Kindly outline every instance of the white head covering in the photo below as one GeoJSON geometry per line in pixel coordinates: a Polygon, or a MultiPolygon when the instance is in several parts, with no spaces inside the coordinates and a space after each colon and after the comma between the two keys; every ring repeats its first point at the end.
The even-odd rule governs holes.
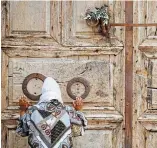
{"type": "Polygon", "coordinates": [[[44,82],[42,88],[42,95],[40,96],[39,103],[44,102],[48,102],[53,99],[55,99],[62,103],[64,102],[62,100],[60,88],[58,84],[53,78],[49,77],[47,77],[44,82]]]}

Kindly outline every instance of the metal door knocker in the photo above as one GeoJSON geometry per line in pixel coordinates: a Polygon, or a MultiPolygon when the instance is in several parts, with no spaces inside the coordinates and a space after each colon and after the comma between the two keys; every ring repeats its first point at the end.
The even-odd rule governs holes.
{"type": "Polygon", "coordinates": [[[30,80],[35,78],[38,79],[39,79],[44,82],[44,81],[46,77],[44,75],[37,73],[33,73],[29,75],[24,79],[24,80],[22,84],[22,88],[23,92],[25,95],[26,96],[30,99],[34,101],[40,100],[39,99],[39,98],[41,94],[39,95],[34,95],[30,93],[29,92],[27,88],[27,86],[30,80]]]}
{"type": "Polygon", "coordinates": [[[72,99],[74,99],[75,101],[76,97],[79,97],[77,95],[72,92],[72,86],[76,83],[81,83],[84,87],[84,91],[81,95],[80,97],[82,97],[84,99],[87,97],[90,91],[90,87],[89,83],[86,79],[79,77],[77,77],[72,79],[68,82],[67,87],[66,89],[68,94],[72,99]]]}
{"type": "Polygon", "coordinates": [[[109,25],[110,16],[108,10],[108,6],[106,5],[101,6],[103,7],[97,8],[97,7],[92,11],[89,9],[87,10],[84,18],[86,21],[87,25],[91,26],[93,29],[93,27],[98,28],[99,32],[104,36],[108,38],[111,36],[109,36],[110,24],[109,25]]]}

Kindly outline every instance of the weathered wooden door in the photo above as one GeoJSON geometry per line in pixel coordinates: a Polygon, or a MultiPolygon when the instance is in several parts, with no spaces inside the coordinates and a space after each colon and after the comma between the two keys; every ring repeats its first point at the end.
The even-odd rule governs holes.
{"type": "MultiPolygon", "coordinates": [[[[74,138],[74,148],[135,148],[156,148],[157,142],[157,102],[156,98],[157,82],[157,52],[157,39],[156,34],[157,26],[153,25],[157,22],[157,1],[139,1],[135,2],[115,1],[75,1],[71,2],[49,1],[3,1],[2,4],[2,95],[2,148],[28,148],[27,138],[22,138],[15,134],[15,129],[17,124],[18,112],[18,97],[23,94],[22,87],[23,80],[29,75],[33,73],[37,73],[55,78],[61,87],[63,100],[66,104],[70,105],[73,101],[68,95],[66,90],[67,84],[73,78],[81,77],[88,81],[90,87],[90,91],[88,95],[84,100],[84,112],[88,120],[88,125],[84,137],[74,138]],[[88,8],[100,7],[106,4],[109,6],[110,19],[111,27],[109,40],[99,34],[97,30],[88,26],[82,16],[88,8]]],[[[42,82],[38,79],[33,79],[28,82],[27,88],[30,94],[36,95],[40,94],[42,82]]],[[[75,94],[83,94],[85,87],[80,83],[75,83],[70,90],[75,94]]],[[[36,102],[30,99],[32,104],[36,102]]]]}

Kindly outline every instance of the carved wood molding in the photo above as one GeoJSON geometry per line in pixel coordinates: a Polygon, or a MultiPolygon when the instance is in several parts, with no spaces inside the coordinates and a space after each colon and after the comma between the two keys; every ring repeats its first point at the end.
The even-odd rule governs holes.
{"type": "Polygon", "coordinates": [[[124,47],[122,46],[113,46],[97,47],[91,46],[93,47],[66,47],[61,45],[56,42],[51,38],[38,38],[37,41],[33,38],[29,38],[31,37],[27,38],[8,38],[2,39],[2,50],[10,57],[20,57],[18,56],[25,57],[52,57],[56,58],[65,57],[74,56],[97,55],[97,56],[102,55],[117,55],[122,51],[124,47]]]}
{"type": "MultiPolygon", "coordinates": [[[[100,130],[105,129],[115,129],[123,120],[123,116],[113,107],[104,107],[106,108],[99,107],[101,108],[97,107],[99,108],[93,108],[93,110],[89,108],[85,108],[83,111],[88,121],[88,127],[87,125],[86,129],[91,129],[89,130],[96,129],[100,130]]],[[[19,115],[18,106],[16,106],[13,111],[13,109],[7,109],[2,112],[1,116],[2,122],[9,122],[8,126],[7,124],[6,124],[8,128],[16,128],[17,122],[18,117],[19,119],[19,115]],[[10,121],[14,121],[15,122],[10,122],[10,121]]]]}
{"type": "Polygon", "coordinates": [[[102,129],[100,130],[105,129],[114,129],[123,121],[123,117],[119,112],[115,110],[114,106],[112,111],[107,110],[107,108],[103,110],[94,110],[84,111],[84,113],[86,117],[88,120],[88,124],[87,129],[99,129],[97,130],[102,129]]]}
{"type": "Polygon", "coordinates": [[[146,112],[141,115],[138,119],[139,122],[144,126],[146,130],[151,131],[157,131],[157,110],[147,110],[146,112]]]}
{"type": "Polygon", "coordinates": [[[139,49],[143,52],[153,52],[157,51],[157,36],[152,36],[150,37],[149,37],[142,42],[139,46],[139,49]]]}
{"type": "Polygon", "coordinates": [[[143,59],[143,63],[142,63],[144,67],[143,68],[141,71],[141,73],[138,73],[138,71],[136,71],[137,75],[138,75],[142,76],[145,84],[145,88],[144,88],[146,93],[145,94],[143,97],[145,98],[145,101],[147,101],[147,109],[149,110],[153,110],[157,109],[156,99],[155,98],[157,90],[156,81],[156,70],[155,72],[157,53],[157,36],[148,36],[147,39],[146,39],[139,45],[139,49],[142,53],[143,59]]]}
{"type": "Polygon", "coordinates": [[[155,102],[151,99],[155,98],[155,93],[153,96],[154,91],[156,91],[156,87],[154,86],[155,82],[153,83],[156,77],[153,79],[154,76],[153,75],[152,70],[154,66],[153,67],[155,60],[156,62],[157,52],[157,36],[153,35],[150,35],[152,36],[148,36],[138,47],[141,52],[142,52],[144,60],[142,64],[144,65],[143,69],[143,73],[141,70],[141,75],[144,79],[143,80],[145,84],[145,88],[143,88],[144,92],[143,91],[143,96],[145,100],[144,100],[146,104],[147,108],[147,110],[138,118],[138,122],[142,124],[141,125],[145,127],[146,130],[151,131],[157,131],[157,106],[155,102]],[[146,95],[148,96],[145,96],[146,95]]]}
{"type": "Polygon", "coordinates": [[[143,41],[139,46],[139,50],[144,53],[146,57],[151,58],[157,58],[157,36],[148,36],[148,38],[143,41]]]}
{"type": "Polygon", "coordinates": [[[25,57],[44,58],[61,58],[75,56],[94,56],[111,55],[118,55],[123,49],[123,47],[103,47],[105,48],[97,47],[94,48],[90,47],[82,47],[71,48],[73,49],[66,47],[68,48],[61,47],[63,48],[52,47],[54,46],[48,47],[17,47],[13,46],[15,47],[2,47],[2,50],[10,57],[25,57]]]}

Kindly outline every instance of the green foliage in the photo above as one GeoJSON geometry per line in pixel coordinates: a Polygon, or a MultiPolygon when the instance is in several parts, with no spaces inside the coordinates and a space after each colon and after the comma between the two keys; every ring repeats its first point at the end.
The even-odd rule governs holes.
{"type": "Polygon", "coordinates": [[[103,24],[104,25],[109,23],[109,16],[107,11],[108,7],[109,6],[105,5],[100,8],[98,8],[96,7],[94,11],[90,11],[88,10],[84,19],[85,19],[88,20],[86,19],[93,20],[102,20],[103,24]]]}

